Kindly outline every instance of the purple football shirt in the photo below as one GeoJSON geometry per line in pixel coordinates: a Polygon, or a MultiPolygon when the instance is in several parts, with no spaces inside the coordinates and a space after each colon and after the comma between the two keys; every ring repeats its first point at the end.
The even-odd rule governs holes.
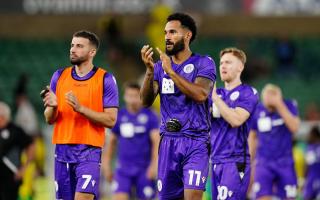
{"type": "MultiPolygon", "coordinates": [[[[256,159],[261,160],[259,161],[268,160],[268,161],[285,160],[293,163],[292,150],[292,134],[287,127],[284,122],[280,115],[276,112],[271,112],[266,109],[261,102],[257,107],[257,109],[254,116],[254,120],[252,128],[257,133],[258,143],[256,155],[256,159]]],[[[298,110],[296,101],[290,100],[285,100],[285,104],[291,113],[296,116],[298,115],[298,110]]]]}
{"type": "MultiPolygon", "coordinates": [[[[158,129],[159,125],[158,117],[152,110],[147,108],[143,108],[137,113],[132,113],[128,112],[128,110],[124,108],[119,111],[117,121],[112,131],[117,137],[118,141],[117,152],[118,150],[118,164],[125,167],[129,166],[146,167],[150,164],[151,158],[152,149],[150,137],[151,130],[158,129]]],[[[126,170],[130,170],[129,168],[126,170]]]]}
{"type": "MultiPolygon", "coordinates": [[[[175,118],[179,120],[182,126],[182,128],[178,134],[194,137],[195,136],[199,139],[208,139],[208,133],[210,129],[210,123],[209,102],[207,99],[204,103],[199,103],[193,100],[180,91],[169,76],[164,71],[162,67],[162,62],[158,61],[155,65],[154,80],[158,82],[159,86],[161,119],[160,132],[162,134],[166,133],[165,126],[166,122],[173,118],[175,118]]],[[[215,63],[210,57],[193,54],[185,61],[179,65],[171,61],[172,67],[174,71],[189,82],[194,82],[197,77],[204,77],[214,82],[216,78],[215,63]]]]}
{"type": "MultiPolygon", "coordinates": [[[[211,140],[211,154],[210,158],[213,163],[240,162],[244,162],[244,157],[249,160],[249,153],[247,141],[248,136],[252,123],[253,113],[255,110],[258,103],[259,97],[256,89],[248,85],[242,84],[231,90],[230,91],[223,88],[219,88],[216,92],[220,97],[230,108],[234,108],[239,107],[244,109],[250,113],[250,116],[241,126],[233,128],[231,126],[228,122],[223,119],[223,118],[218,111],[211,119],[212,125],[210,134],[211,140]]],[[[214,110],[218,108],[214,104],[212,108],[214,110]]]]}
{"type": "MultiPolygon", "coordinates": [[[[56,160],[64,162],[74,163],[75,162],[92,161],[96,161],[100,162],[101,156],[101,148],[80,144],[56,144],[55,154],[56,160]]],[[[118,96],[118,90],[116,80],[113,75],[107,72],[104,77],[104,81],[103,100],[102,98],[104,108],[113,107],[119,107],[118,96]]],[[[94,76],[98,68],[94,67],[88,74],[83,77],[79,77],[76,72],[74,66],[71,73],[72,77],[76,80],[81,81],[87,80],[94,76]]],[[[64,69],[58,69],[53,75],[51,80],[50,87],[53,92],[56,93],[56,88],[58,80],[64,69]]]]}

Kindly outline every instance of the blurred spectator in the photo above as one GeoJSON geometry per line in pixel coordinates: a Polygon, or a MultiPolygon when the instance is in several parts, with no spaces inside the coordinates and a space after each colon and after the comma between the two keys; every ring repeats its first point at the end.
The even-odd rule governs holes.
{"type": "Polygon", "coordinates": [[[320,120],[320,113],[319,108],[315,102],[313,102],[309,103],[306,107],[305,116],[305,120],[310,121],[316,121],[320,120]]]}
{"type": "Polygon", "coordinates": [[[316,200],[320,199],[320,133],[319,128],[315,126],[311,130],[308,137],[308,143],[306,155],[305,157],[307,166],[306,173],[306,180],[305,182],[303,194],[304,200],[316,200]]]}
{"type": "MultiPolygon", "coordinates": [[[[33,187],[35,178],[38,174],[42,175],[44,170],[45,151],[45,147],[43,138],[39,129],[38,120],[34,107],[31,103],[29,99],[27,94],[28,78],[26,74],[21,74],[18,81],[15,91],[16,114],[15,116],[14,123],[23,129],[25,133],[33,138],[35,146],[35,159],[29,163],[25,170],[23,178],[22,184],[19,190],[19,196],[21,200],[24,200],[32,198],[34,189],[33,187]]],[[[27,162],[27,154],[23,152],[22,156],[22,160],[21,160],[23,164],[27,162]]]]}
{"type": "Polygon", "coordinates": [[[19,78],[18,83],[15,90],[15,94],[16,112],[14,120],[14,123],[22,128],[28,135],[32,136],[36,135],[39,131],[39,129],[38,122],[35,110],[33,106],[28,98],[27,93],[28,78],[26,74],[22,74],[19,78]]]}
{"type": "Polygon", "coordinates": [[[295,73],[295,69],[294,62],[296,54],[296,49],[294,43],[286,36],[282,37],[280,37],[277,41],[276,39],[275,50],[276,55],[275,56],[277,60],[277,67],[279,75],[281,75],[281,77],[284,73],[287,75],[294,75],[295,73]]]}
{"type": "Polygon", "coordinates": [[[120,27],[121,27],[121,20],[120,16],[106,16],[101,18],[98,24],[99,28],[102,32],[102,36],[103,44],[106,44],[106,54],[108,62],[114,63],[118,62],[122,59],[123,53],[122,48],[123,44],[122,31],[120,27]]]}
{"type": "Polygon", "coordinates": [[[34,156],[34,145],[31,137],[26,134],[22,129],[12,123],[11,122],[11,113],[10,109],[8,105],[0,101],[0,166],[0,175],[1,179],[0,184],[0,200],[16,200],[18,196],[18,189],[22,181],[22,177],[28,164],[33,160],[34,156]],[[25,151],[27,156],[27,161],[22,165],[20,161],[22,151],[25,151]]]}

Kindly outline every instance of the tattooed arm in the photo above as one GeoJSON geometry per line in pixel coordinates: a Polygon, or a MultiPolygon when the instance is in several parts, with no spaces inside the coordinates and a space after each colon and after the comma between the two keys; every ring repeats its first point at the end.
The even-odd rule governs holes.
{"type": "Polygon", "coordinates": [[[158,93],[159,87],[158,82],[154,81],[154,64],[152,56],[153,54],[152,47],[149,47],[149,45],[145,45],[141,50],[141,57],[146,67],[146,73],[144,79],[143,84],[140,90],[140,97],[142,101],[143,107],[147,107],[151,106],[154,100],[158,93]]]}

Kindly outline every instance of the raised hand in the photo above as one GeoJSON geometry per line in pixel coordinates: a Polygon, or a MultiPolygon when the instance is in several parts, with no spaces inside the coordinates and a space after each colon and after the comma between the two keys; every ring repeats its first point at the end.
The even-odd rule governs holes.
{"type": "Polygon", "coordinates": [[[141,50],[141,56],[142,60],[147,68],[147,69],[152,70],[154,69],[154,62],[152,57],[153,55],[153,48],[148,45],[144,45],[141,50]]]}
{"type": "Polygon", "coordinates": [[[162,67],[164,71],[168,74],[172,74],[170,73],[174,72],[172,68],[171,61],[170,57],[167,54],[163,52],[157,47],[158,48],[156,48],[160,56],[160,60],[162,61],[162,67]]]}
{"type": "Polygon", "coordinates": [[[79,101],[78,100],[78,99],[74,94],[72,91],[70,91],[66,93],[65,96],[66,102],[72,107],[74,111],[79,112],[80,112],[82,107],[79,101]]]}

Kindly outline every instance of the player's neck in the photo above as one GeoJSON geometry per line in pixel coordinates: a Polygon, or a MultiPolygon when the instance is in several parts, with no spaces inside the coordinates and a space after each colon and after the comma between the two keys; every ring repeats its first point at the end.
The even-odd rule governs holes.
{"type": "Polygon", "coordinates": [[[175,55],[172,56],[172,59],[175,64],[180,64],[187,60],[192,54],[191,50],[189,48],[185,48],[184,50],[179,52],[175,55]]]}
{"type": "Polygon", "coordinates": [[[76,65],[75,68],[76,72],[79,77],[82,77],[86,75],[93,69],[94,65],[93,66],[92,62],[91,62],[87,61],[89,62],[84,62],[79,65],[76,65]]]}
{"type": "Polygon", "coordinates": [[[229,91],[237,87],[242,84],[241,80],[240,79],[236,79],[229,82],[225,82],[225,89],[229,90],[229,91]]]}
{"type": "Polygon", "coordinates": [[[141,107],[130,106],[126,106],[128,112],[134,114],[138,113],[141,108],[141,107]]]}

